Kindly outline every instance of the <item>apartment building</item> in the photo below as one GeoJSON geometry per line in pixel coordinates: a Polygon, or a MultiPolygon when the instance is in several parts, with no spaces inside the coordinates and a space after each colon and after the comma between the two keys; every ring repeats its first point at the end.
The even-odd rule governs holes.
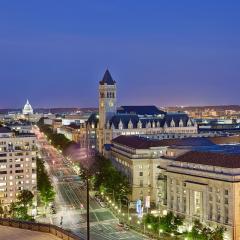
{"type": "Polygon", "coordinates": [[[7,209],[11,203],[15,201],[18,194],[20,190],[26,189],[32,191],[34,195],[36,192],[36,157],[37,153],[36,144],[36,138],[34,134],[28,133],[20,133],[14,132],[8,128],[4,127],[0,127],[0,200],[2,205],[7,209]]]}

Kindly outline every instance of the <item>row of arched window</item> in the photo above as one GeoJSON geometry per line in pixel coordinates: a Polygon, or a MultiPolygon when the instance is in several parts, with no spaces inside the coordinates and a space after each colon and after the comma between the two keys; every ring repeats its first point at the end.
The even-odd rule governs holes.
{"type": "Polygon", "coordinates": [[[100,97],[103,98],[115,98],[115,93],[113,92],[107,92],[105,95],[102,91],[102,93],[100,93],[100,97]]]}

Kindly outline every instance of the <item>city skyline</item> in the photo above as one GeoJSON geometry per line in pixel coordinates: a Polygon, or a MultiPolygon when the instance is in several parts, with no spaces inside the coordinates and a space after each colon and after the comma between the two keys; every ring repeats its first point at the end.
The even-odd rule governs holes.
{"type": "Polygon", "coordinates": [[[102,78],[107,67],[118,84],[119,92],[118,101],[121,105],[152,104],[159,106],[192,105],[208,105],[239,104],[238,95],[238,90],[240,86],[239,71],[240,54],[239,49],[239,29],[240,21],[239,12],[240,4],[235,0],[231,5],[222,1],[214,1],[206,3],[194,3],[190,1],[168,3],[153,1],[148,5],[141,1],[128,1],[114,2],[110,1],[87,3],[81,2],[68,4],[54,1],[50,3],[43,1],[39,4],[28,1],[20,3],[16,1],[9,3],[1,3],[0,12],[1,17],[0,30],[1,69],[0,76],[3,91],[0,98],[0,108],[17,108],[22,106],[28,97],[33,107],[97,107],[96,85],[102,78]]]}

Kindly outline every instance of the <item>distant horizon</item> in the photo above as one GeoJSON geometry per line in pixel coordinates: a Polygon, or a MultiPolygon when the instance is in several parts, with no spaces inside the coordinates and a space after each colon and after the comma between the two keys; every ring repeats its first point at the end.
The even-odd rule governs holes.
{"type": "MultiPolygon", "coordinates": [[[[240,108],[240,104],[233,104],[209,105],[197,105],[179,106],[159,106],[155,104],[143,105],[145,104],[140,104],[136,105],[125,105],[128,106],[148,106],[153,105],[159,108],[192,108],[197,107],[195,108],[210,107],[222,107],[239,106],[240,108]]],[[[33,108],[33,110],[38,109],[42,109],[46,110],[51,109],[98,109],[98,107],[92,107],[94,106],[86,107],[66,107],[62,106],[50,107],[36,107],[32,106],[33,108]]],[[[0,108],[0,110],[20,110],[24,107],[8,107],[6,108],[0,108]]],[[[122,105],[124,104],[117,106],[118,107],[124,106],[122,105]]],[[[32,103],[29,100],[30,104],[32,103]]]]}
{"type": "Polygon", "coordinates": [[[239,104],[240,74],[240,1],[197,1],[187,0],[183,2],[178,0],[168,1],[153,0],[149,2],[139,0],[105,1],[71,1],[63,2],[42,0],[41,2],[12,0],[0,2],[0,55],[0,81],[1,85],[0,108],[13,108],[24,105],[25,99],[29,98],[33,106],[92,106],[97,105],[98,97],[98,82],[102,79],[104,72],[108,68],[117,84],[117,96],[119,105],[149,105],[153,104],[157,106],[216,105],[239,104]]]}

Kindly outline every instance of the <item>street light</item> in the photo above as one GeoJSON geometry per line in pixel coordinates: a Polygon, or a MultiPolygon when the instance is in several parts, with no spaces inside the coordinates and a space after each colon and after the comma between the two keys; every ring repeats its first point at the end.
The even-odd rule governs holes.
{"type": "Polygon", "coordinates": [[[147,227],[149,229],[151,229],[152,228],[151,224],[148,224],[147,227]]]}
{"type": "Polygon", "coordinates": [[[159,229],[159,237],[162,232],[163,234],[163,230],[161,229],[159,229]]]}

